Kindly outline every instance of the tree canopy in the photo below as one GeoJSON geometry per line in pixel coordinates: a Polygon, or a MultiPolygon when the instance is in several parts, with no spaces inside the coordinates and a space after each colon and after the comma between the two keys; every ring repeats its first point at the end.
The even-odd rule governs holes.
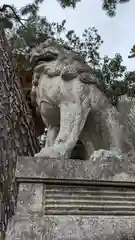
{"type": "MultiPolygon", "coordinates": [[[[19,77],[25,78],[29,76],[31,82],[32,73],[28,71],[29,66],[28,55],[28,49],[38,43],[43,42],[46,38],[51,37],[55,38],[59,42],[67,45],[84,56],[85,56],[87,62],[95,71],[102,85],[104,90],[111,102],[115,105],[117,105],[118,97],[125,93],[131,96],[135,97],[135,89],[134,85],[135,79],[135,72],[127,72],[126,67],[123,63],[122,56],[118,53],[113,57],[105,56],[101,58],[100,51],[100,46],[104,43],[96,28],[91,26],[87,29],[84,30],[81,36],[77,36],[74,30],[67,31],[65,25],[66,21],[64,20],[59,23],[54,22],[50,23],[46,18],[39,15],[40,6],[43,2],[43,0],[36,0],[18,10],[15,6],[3,5],[0,9],[0,27],[4,28],[11,50],[12,54],[9,54],[13,59],[14,68],[19,77]]],[[[103,8],[109,16],[114,16],[116,13],[116,8],[118,4],[130,1],[128,0],[103,0],[103,8]]],[[[82,0],[57,0],[63,8],[72,6],[71,7],[75,8],[76,4],[82,0]]],[[[7,91],[7,97],[8,101],[7,107],[9,107],[10,97],[10,91],[7,91]]],[[[130,57],[135,57],[135,48],[133,46],[130,57]]],[[[18,89],[17,86],[13,94],[16,98],[19,92],[17,94],[18,89]]],[[[12,108],[9,109],[16,118],[16,108],[14,112],[12,108]]],[[[28,111],[24,110],[24,114],[27,119],[28,111]]],[[[25,146],[28,146],[27,138],[25,136],[25,146]]],[[[8,110],[7,112],[4,107],[2,112],[8,114],[8,110]]],[[[14,137],[15,132],[11,128],[10,130],[14,137]]],[[[24,154],[24,147],[22,147],[21,155],[24,154]]],[[[5,200],[3,197],[3,205],[5,208],[5,200]]],[[[20,102],[23,107],[23,97],[20,102]]],[[[18,105],[18,111],[20,111],[20,105],[18,105]]],[[[3,195],[7,197],[7,191],[3,195]]],[[[5,124],[4,129],[8,131],[5,124]]],[[[17,79],[16,81],[16,87],[18,84],[17,79]]],[[[9,137],[8,132],[7,134],[7,140],[9,137]]],[[[8,164],[3,161],[5,166],[8,164]]],[[[5,68],[7,67],[6,63],[4,64],[5,68]]],[[[3,217],[6,216],[4,211],[3,217]]],[[[26,122],[23,118],[22,122],[26,122]]],[[[26,134],[29,138],[27,130],[26,134]]],[[[12,84],[14,80],[12,77],[12,84]]],[[[19,137],[22,141],[24,139],[19,137]]],[[[4,120],[3,123],[7,124],[4,120]]],[[[32,136],[29,140],[33,139],[32,136]]],[[[2,93],[2,99],[3,97],[3,91],[2,93]]],[[[11,161],[9,165],[11,166],[11,161]]]]}
{"type": "MultiPolygon", "coordinates": [[[[117,5],[120,4],[129,2],[131,0],[101,0],[102,2],[102,6],[103,10],[105,10],[108,15],[112,17],[114,17],[116,14],[117,5]]],[[[78,2],[81,2],[81,0],[57,0],[63,8],[70,7],[71,7],[75,8],[78,2]]]]}
{"type": "MultiPolygon", "coordinates": [[[[28,4],[18,10],[12,5],[14,12],[9,8],[5,10],[1,18],[4,19],[4,27],[7,23],[9,28],[10,26],[10,31],[6,30],[6,32],[10,46],[12,47],[13,57],[16,70],[19,74],[19,75],[23,74],[28,67],[27,56],[28,49],[35,44],[42,42],[49,37],[54,37],[58,41],[69,46],[76,51],[79,51],[82,55],[86,57],[87,63],[94,68],[96,73],[100,80],[108,96],[114,105],[117,103],[118,96],[126,93],[130,95],[134,96],[134,72],[130,73],[126,71],[126,66],[123,65],[123,61],[122,56],[118,53],[113,57],[106,56],[102,57],[100,55],[100,46],[104,43],[96,28],[94,27],[90,27],[84,30],[81,36],[77,36],[74,30],[67,31],[65,25],[67,20],[64,20],[60,23],[52,22],[51,24],[46,18],[39,15],[39,9],[44,0],[34,0],[32,3],[28,4]],[[128,82],[128,78],[130,79],[128,82]]],[[[120,1],[116,0],[104,1],[103,2],[103,8],[108,12],[109,16],[113,16],[116,12],[116,8],[117,4],[129,2],[126,0],[120,1]]],[[[69,6],[74,8],[79,0],[57,0],[64,8],[69,6]]],[[[133,47],[132,52],[133,56],[134,49],[133,47]]]]}

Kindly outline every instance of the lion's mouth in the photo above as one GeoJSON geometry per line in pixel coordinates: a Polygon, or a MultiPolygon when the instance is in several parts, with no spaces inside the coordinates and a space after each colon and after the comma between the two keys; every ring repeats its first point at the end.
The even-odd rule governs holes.
{"type": "Polygon", "coordinates": [[[57,56],[57,54],[56,53],[47,52],[42,56],[37,57],[36,55],[35,62],[34,67],[35,67],[42,64],[46,62],[48,62],[56,60],[57,56]]]}
{"type": "Polygon", "coordinates": [[[35,61],[34,67],[35,67],[42,64],[46,62],[47,61],[43,58],[41,59],[39,59],[35,61]]]}

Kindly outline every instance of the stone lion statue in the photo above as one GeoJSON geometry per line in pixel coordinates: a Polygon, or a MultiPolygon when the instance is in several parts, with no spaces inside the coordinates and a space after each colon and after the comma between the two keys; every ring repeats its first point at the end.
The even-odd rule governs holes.
{"type": "Polygon", "coordinates": [[[86,63],[84,58],[78,53],[73,51],[69,47],[59,44],[54,39],[50,39],[32,49],[31,53],[30,62],[33,69],[33,76],[31,96],[32,103],[35,104],[37,110],[41,115],[43,122],[48,128],[46,144],[42,150],[34,156],[39,156],[55,158],[70,158],[74,148],[79,140],[83,143],[85,150],[84,155],[84,159],[89,159],[94,150],[104,149],[122,153],[123,154],[133,151],[133,147],[126,133],[121,115],[116,108],[112,106],[102,90],[98,81],[93,71],[86,63]]]}

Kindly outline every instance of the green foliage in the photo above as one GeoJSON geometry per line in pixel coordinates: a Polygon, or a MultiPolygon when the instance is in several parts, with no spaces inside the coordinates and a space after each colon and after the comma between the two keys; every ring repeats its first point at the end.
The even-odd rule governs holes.
{"type": "Polygon", "coordinates": [[[0,9],[0,26],[4,28],[5,29],[11,29],[13,25],[13,19],[15,18],[15,14],[13,13],[16,13],[16,9],[14,5],[3,5],[0,9]]]}
{"type": "MultiPolygon", "coordinates": [[[[12,30],[9,35],[8,39],[10,44],[15,53],[16,50],[22,52],[22,51],[27,53],[27,49],[32,46],[38,43],[43,42],[46,38],[51,37],[55,38],[59,42],[67,45],[74,49],[74,50],[79,52],[86,57],[87,62],[93,66],[94,68],[99,65],[100,58],[99,51],[100,46],[103,42],[98,32],[94,27],[92,28],[85,29],[80,38],[75,34],[74,30],[66,31],[65,25],[67,20],[64,20],[60,23],[54,23],[56,22],[49,23],[46,18],[47,17],[42,17],[38,15],[40,5],[42,1],[35,1],[31,4],[27,5],[19,10],[19,14],[20,19],[25,18],[25,22],[23,19],[23,25],[17,24],[19,23],[14,23],[12,30]]],[[[24,61],[25,64],[28,61],[24,61]]]]}
{"type": "Polygon", "coordinates": [[[110,58],[107,56],[105,56],[102,60],[101,65],[100,63],[101,69],[101,81],[103,81],[109,88],[112,85],[115,80],[120,80],[124,77],[125,69],[126,71],[126,66],[122,65],[123,60],[121,55],[118,53],[116,53],[114,58],[110,58]]]}
{"type": "Polygon", "coordinates": [[[41,4],[45,1],[43,0],[34,0],[33,3],[25,5],[25,6],[20,9],[20,14],[23,16],[29,15],[33,17],[36,17],[39,10],[40,4],[41,4]]]}
{"type": "Polygon", "coordinates": [[[133,72],[126,72],[124,80],[124,82],[127,87],[127,94],[131,97],[135,97],[135,71],[131,71],[133,72]]]}
{"type": "Polygon", "coordinates": [[[107,13],[110,17],[114,17],[116,14],[116,9],[118,4],[125,3],[129,2],[131,0],[102,0],[103,2],[103,8],[107,13]]]}
{"type": "Polygon", "coordinates": [[[63,8],[70,7],[71,7],[75,8],[77,3],[81,1],[82,0],[57,0],[63,8]]]}
{"type": "Polygon", "coordinates": [[[96,73],[100,81],[101,82],[105,92],[113,105],[116,105],[118,100],[118,97],[121,95],[126,93],[127,91],[127,82],[125,82],[125,78],[126,66],[123,65],[123,60],[121,55],[117,53],[113,58],[108,58],[110,57],[106,56],[101,60],[100,64],[100,68],[96,70],[96,73]]]}
{"type": "Polygon", "coordinates": [[[130,52],[130,56],[129,54],[128,58],[134,58],[135,56],[135,44],[134,44],[131,49],[130,52]]]}
{"type": "MultiPolygon", "coordinates": [[[[100,0],[102,1],[102,6],[104,11],[105,10],[107,14],[111,17],[114,17],[116,14],[116,9],[118,4],[126,3],[130,1],[131,0],[100,0]]],[[[57,0],[63,8],[67,7],[71,7],[75,8],[77,3],[81,1],[82,0],[57,0]]]]}
{"type": "Polygon", "coordinates": [[[85,56],[87,63],[91,65],[91,66],[95,68],[95,67],[99,65],[100,58],[99,49],[101,45],[103,42],[99,34],[98,33],[97,29],[94,27],[90,28],[89,26],[89,28],[84,30],[81,37],[79,37],[75,34],[74,30],[68,31],[67,35],[66,33],[66,37],[68,41],[67,44],[71,47],[76,51],[80,52],[83,56],[85,56]]]}
{"type": "MultiPolygon", "coordinates": [[[[65,19],[60,23],[54,23],[56,22],[49,23],[46,18],[39,15],[39,8],[41,3],[42,5],[43,0],[34,0],[34,2],[25,6],[18,11],[19,17],[20,19],[24,18],[22,21],[23,25],[15,21],[15,18],[11,17],[13,22],[13,26],[12,30],[8,36],[9,42],[12,47],[13,51],[18,53],[19,51],[25,55],[17,55],[16,61],[20,62],[20,65],[26,67],[28,65],[27,60],[25,56],[27,56],[27,50],[32,46],[38,43],[42,42],[49,37],[54,37],[58,41],[69,46],[74,50],[79,52],[85,57],[88,64],[94,68],[99,79],[107,95],[112,103],[116,105],[119,96],[126,93],[133,96],[135,95],[134,90],[134,82],[135,74],[126,72],[126,68],[123,64],[122,58],[120,54],[116,54],[112,59],[107,56],[101,59],[99,51],[100,47],[103,42],[98,32],[94,27],[86,29],[84,31],[80,37],[76,35],[75,31],[71,30],[67,32],[65,27],[66,21],[65,19]]],[[[124,2],[125,1],[117,1],[109,0],[104,2],[104,7],[107,11],[107,7],[112,6],[111,9],[115,9],[116,4],[124,2]]],[[[65,6],[70,6],[75,7],[75,3],[78,1],[65,1],[59,0],[59,2],[65,4],[65,6]]],[[[15,12],[17,12],[15,8],[14,6],[15,12]]]]}

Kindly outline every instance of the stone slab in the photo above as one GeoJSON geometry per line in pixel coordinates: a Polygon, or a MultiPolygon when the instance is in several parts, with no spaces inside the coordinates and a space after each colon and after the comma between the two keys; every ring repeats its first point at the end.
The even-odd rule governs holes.
{"type": "MultiPolygon", "coordinates": [[[[16,177],[18,188],[18,194],[16,212],[8,224],[8,228],[6,236],[6,240],[89,240],[108,240],[112,240],[116,239],[120,240],[135,239],[135,185],[134,181],[130,182],[130,177],[128,181],[118,180],[115,173],[115,181],[112,176],[108,181],[108,176],[103,178],[94,178],[91,170],[89,161],[73,160],[63,160],[26,157],[24,158],[19,158],[17,164],[16,177]]],[[[120,175],[119,168],[118,171],[120,175]]]]}
{"type": "Polygon", "coordinates": [[[16,177],[17,181],[21,181],[21,177],[23,179],[29,179],[38,181],[43,180],[51,179],[52,182],[53,178],[55,180],[76,180],[87,181],[91,180],[96,181],[110,181],[117,182],[115,181],[128,182],[135,182],[135,174],[131,174],[125,173],[126,172],[122,169],[121,162],[117,161],[113,161],[105,163],[104,162],[99,164],[96,162],[88,160],[79,160],[69,159],[67,160],[63,159],[61,160],[57,159],[53,159],[30,157],[19,157],[16,169],[16,177]]]}
{"type": "Polygon", "coordinates": [[[22,220],[15,221],[14,227],[12,226],[12,230],[8,232],[6,239],[15,240],[98,240],[96,239],[105,240],[134,240],[135,234],[135,218],[133,217],[98,216],[48,216],[42,217],[35,216],[35,218],[28,218],[22,221],[22,220]]]}
{"type": "Polygon", "coordinates": [[[20,183],[19,190],[16,213],[9,224],[7,233],[6,240],[34,240],[34,239],[38,240],[42,239],[47,240],[61,240],[59,239],[68,240],[88,240],[86,239],[95,240],[99,239],[102,240],[120,239],[118,240],[129,239],[134,239],[135,233],[135,195],[134,188],[122,188],[106,187],[82,186],[70,185],[72,186],[62,185],[64,186],[59,185],[40,183],[20,183]]]}

